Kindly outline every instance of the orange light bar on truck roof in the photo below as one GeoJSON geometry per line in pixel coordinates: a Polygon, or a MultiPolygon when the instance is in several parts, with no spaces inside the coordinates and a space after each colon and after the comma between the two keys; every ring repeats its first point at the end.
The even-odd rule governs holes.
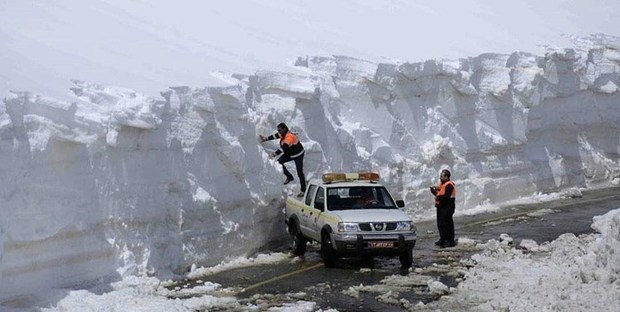
{"type": "Polygon", "coordinates": [[[372,172],[361,172],[363,173],[359,173],[359,180],[368,180],[372,182],[376,182],[379,181],[380,177],[378,173],[372,172]]]}
{"type": "Polygon", "coordinates": [[[322,179],[324,183],[328,183],[341,182],[351,181],[366,180],[371,182],[375,182],[379,181],[380,177],[378,173],[370,172],[361,172],[359,173],[326,173],[322,175],[322,179]]]}
{"type": "Polygon", "coordinates": [[[340,181],[346,181],[346,174],[342,173],[326,173],[322,175],[322,179],[324,183],[330,183],[340,181]]]}

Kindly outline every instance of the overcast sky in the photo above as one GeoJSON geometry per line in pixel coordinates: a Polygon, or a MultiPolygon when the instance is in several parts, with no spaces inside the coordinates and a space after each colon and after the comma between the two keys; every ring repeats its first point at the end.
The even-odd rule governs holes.
{"type": "Polygon", "coordinates": [[[620,19],[616,18],[620,2],[611,0],[593,1],[549,0],[496,1],[490,0],[460,1],[435,1],[307,0],[301,1],[279,0],[209,1],[184,0],[174,1],[152,0],[96,0],[88,1],[66,0],[2,0],[0,6],[0,94],[4,95],[8,90],[28,90],[56,96],[64,95],[70,86],[70,78],[131,88],[154,95],[170,86],[185,85],[199,87],[220,83],[209,74],[214,71],[252,73],[260,68],[291,72],[290,64],[297,56],[314,55],[345,55],[378,61],[392,59],[414,62],[434,58],[461,58],[487,52],[509,53],[518,50],[541,54],[545,52],[538,45],[549,44],[565,47],[570,43],[562,34],[587,35],[600,32],[619,36],[620,19]]]}

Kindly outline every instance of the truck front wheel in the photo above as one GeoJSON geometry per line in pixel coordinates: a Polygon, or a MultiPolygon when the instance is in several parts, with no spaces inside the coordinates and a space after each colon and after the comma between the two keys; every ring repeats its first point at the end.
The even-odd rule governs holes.
{"type": "Polygon", "coordinates": [[[402,251],[401,252],[399,257],[402,268],[409,268],[412,266],[413,258],[413,247],[409,247],[402,251]]]}
{"type": "Polygon", "coordinates": [[[296,223],[293,222],[290,227],[289,230],[292,239],[291,244],[292,249],[292,253],[297,256],[301,256],[302,255],[306,252],[307,240],[300,232],[297,227],[296,223]]]}
{"type": "Polygon", "coordinates": [[[335,251],[332,246],[329,234],[327,233],[323,233],[322,235],[321,246],[321,253],[323,258],[324,264],[326,268],[331,268],[335,266],[337,260],[337,256],[335,251]]]}

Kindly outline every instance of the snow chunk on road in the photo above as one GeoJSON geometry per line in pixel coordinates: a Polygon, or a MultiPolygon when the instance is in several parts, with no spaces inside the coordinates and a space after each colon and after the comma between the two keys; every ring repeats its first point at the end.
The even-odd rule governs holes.
{"type": "Polygon", "coordinates": [[[539,311],[543,310],[566,311],[620,311],[617,283],[620,278],[620,232],[620,208],[595,218],[592,227],[601,233],[577,237],[572,234],[564,234],[537,252],[533,244],[523,243],[529,247],[529,252],[525,253],[509,246],[490,241],[483,252],[472,257],[478,264],[466,273],[465,279],[450,296],[429,305],[444,310],[457,310],[465,305],[469,310],[484,311],[539,311]]]}

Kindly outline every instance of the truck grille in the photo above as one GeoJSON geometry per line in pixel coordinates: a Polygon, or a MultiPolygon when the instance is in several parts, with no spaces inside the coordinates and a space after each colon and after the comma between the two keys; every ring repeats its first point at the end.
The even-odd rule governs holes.
{"type": "Polygon", "coordinates": [[[360,230],[369,232],[374,231],[374,232],[381,231],[379,232],[388,231],[392,231],[396,229],[396,223],[394,222],[386,222],[388,223],[381,222],[377,222],[375,223],[360,223],[359,226],[360,230]]]}

